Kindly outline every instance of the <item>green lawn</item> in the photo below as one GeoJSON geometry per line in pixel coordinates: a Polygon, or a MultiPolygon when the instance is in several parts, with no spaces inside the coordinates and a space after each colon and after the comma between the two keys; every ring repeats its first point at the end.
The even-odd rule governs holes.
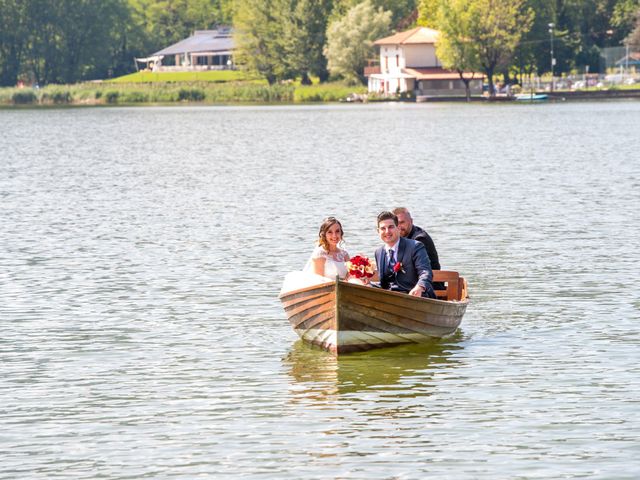
{"type": "Polygon", "coordinates": [[[156,83],[179,82],[221,82],[240,81],[257,80],[250,77],[244,72],[236,70],[208,70],[210,71],[192,72],[156,72],[142,71],[109,80],[107,81],[111,83],[156,83]]]}

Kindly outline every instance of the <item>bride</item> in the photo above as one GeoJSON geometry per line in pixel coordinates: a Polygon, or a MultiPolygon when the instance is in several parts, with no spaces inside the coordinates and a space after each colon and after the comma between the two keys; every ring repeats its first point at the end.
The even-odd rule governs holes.
{"type": "Polygon", "coordinates": [[[333,217],[327,217],[320,226],[318,237],[317,245],[314,249],[303,271],[309,272],[318,275],[334,280],[337,275],[342,279],[346,278],[347,272],[346,262],[350,259],[348,252],[341,248],[343,241],[343,229],[340,221],[333,217]]]}
{"type": "Polygon", "coordinates": [[[303,270],[287,274],[281,292],[291,291],[314,285],[334,281],[337,275],[344,280],[347,276],[346,262],[350,259],[348,252],[342,248],[344,232],[340,221],[334,217],[330,216],[323,220],[319,230],[317,244],[303,270]]]}

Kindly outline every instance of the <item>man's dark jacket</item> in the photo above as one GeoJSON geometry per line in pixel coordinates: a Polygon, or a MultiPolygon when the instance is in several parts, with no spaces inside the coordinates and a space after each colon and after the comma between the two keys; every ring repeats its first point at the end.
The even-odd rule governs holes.
{"type": "Polygon", "coordinates": [[[426,231],[419,227],[414,224],[407,238],[409,238],[421,242],[425,247],[430,261],[431,269],[434,270],[441,270],[441,268],[437,252],[434,243],[432,239],[426,231]]]}

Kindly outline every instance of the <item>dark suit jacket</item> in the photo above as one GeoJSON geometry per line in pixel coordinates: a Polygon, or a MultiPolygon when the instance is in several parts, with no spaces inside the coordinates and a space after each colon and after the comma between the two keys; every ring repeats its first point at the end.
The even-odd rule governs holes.
{"type": "Polygon", "coordinates": [[[379,247],[375,253],[375,257],[380,279],[380,287],[386,289],[408,293],[418,283],[425,288],[422,297],[436,298],[432,284],[432,272],[426,250],[422,243],[406,238],[400,237],[397,256],[397,261],[402,264],[402,270],[395,273],[388,274],[388,264],[386,250],[386,246],[379,247]]]}
{"type": "Polygon", "coordinates": [[[421,242],[425,246],[430,262],[432,270],[441,270],[441,268],[436,248],[432,239],[426,231],[419,227],[414,224],[407,238],[409,238],[421,242]]]}

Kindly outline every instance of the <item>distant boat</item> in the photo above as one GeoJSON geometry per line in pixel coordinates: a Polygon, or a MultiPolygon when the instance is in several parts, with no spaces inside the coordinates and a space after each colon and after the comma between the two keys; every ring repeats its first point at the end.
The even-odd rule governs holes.
{"type": "Polygon", "coordinates": [[[468,304],[467,282],[455,272],[445,271],[434,271],[434,281],[447,283],[447,289],[436,291],[438,299],[414,297],[407,294],[385,290],[337,280],[281,294],[280,299],[294,331],[306,342],[317,345],[337,355],[350,352],[410,343],[421,343],[453,334],[460,324],[468,304]]]}
{"type": "Polygon", "coordinates": [[[521,94],[515,95],[515,100],[518,101],[543,101],[548,99],[548,95],[546,94],[540,94],[529,93],[525,94],[521,94]]]}

